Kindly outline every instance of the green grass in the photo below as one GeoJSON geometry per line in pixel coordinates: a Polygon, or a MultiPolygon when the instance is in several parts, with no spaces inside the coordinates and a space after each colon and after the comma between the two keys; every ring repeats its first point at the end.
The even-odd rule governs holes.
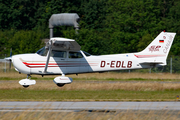
{"type": "Polygon", "coordinates": [[[180,90],[176,90],[156,91],[134,91],[114,90],[68,90],[31,90],[22,88],[22,89],[2,90],[0,90],[0,100],[3,101],[49,101],[95,101],[141,101],[172,101],[176,100],[176,96],[180,94],[180,90]]]}
{"type": "MultiPolygon", "coordinates": [[[[107,81],[175,81],[173,82],[178,81],[180,81],[180,80],[174,79],[153,79],[139,78],[130,78],[126,79],[112,78],[103,78],[105,79],[99,78],[73,78],[73,80],[92,80],[107,81]]],[[[51,79],[47,79],[45,80],[49,80],[51,79]]],[[[51,80],[53,79],[52,77],[51,80]]]]}
{"type": "MultiPolygon", "coordinates": [[[[98,81],[96,80],[101,81],[137,81],[135,82],[140,81],[152,81],[150,82],[155,81],[167,81],[176,82],[180,81],[180,80],[176,79],[152,79],[138,78],[130,78],[126,79],[112,78],[103,78],[105,79],[99,78],[74,78],[72,77],[73,80],[79,81],[94,80],[98,81]]],[[[17,80],[24,79],[27,77],[12,78],[14,77],[0,77],[0,81],[3,80],[17,80]]],[[[31,77],[31,79],[36,80],[52,80],[56,77],[31,77]]]]}

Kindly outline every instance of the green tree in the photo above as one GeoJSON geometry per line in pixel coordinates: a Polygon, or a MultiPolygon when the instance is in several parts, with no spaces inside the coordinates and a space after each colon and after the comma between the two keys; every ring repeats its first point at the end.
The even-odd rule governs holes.
{"type": "Polygon", "coordinates": [[[9,50],[10,52],[9,42],[14,35],[16,31],[12,29],[10,30],[0,31],[0,54],[3,58],[4,57],[6,53],[7,56],[9,56],[9,52],[10,54],[9,50]]]}
{"type": "Polygon", "coordinates": [[[139,42],[137,46],[139,52],[140,51],[141,51],[147,47],[149,43],[150,44],[151,43],[153,39],[151,35],[149,34],[144,34],[146,35],[142,36],[142,38],[139,42]]]}
{"type": "Polygon", "coordinates": [[[33,53],[37,51],[41,46],[42,48],[42,37],[43,39],[42,35],[43,36],[40,32],[30,31],[26,31],[22,30],[17,32],[16,32],[9,42],[9,48],[12,48],[13,52],[13,54],[31,53],[33,53]]]}
{"type": "Polygon", "coordinates": [[[82,20],[86,22],[83,25],[82,23],[82,27],[89,29],[97,29],[95,30],[104,28],[107,26],[104,26],[105,17],[106,17],[108,5],[107,7],[107,1],[105,0],[86,0],[82,3],[81,8],[82,12],[83,10],[82,15],[82,20]]]}

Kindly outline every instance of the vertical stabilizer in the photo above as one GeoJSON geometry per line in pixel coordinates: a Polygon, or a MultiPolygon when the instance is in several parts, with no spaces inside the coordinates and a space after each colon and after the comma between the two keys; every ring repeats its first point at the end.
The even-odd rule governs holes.
{"type": "Polygon", "coordinates": [[[141,58],[141,61],[145,61],[150,63],[157,63],[166,64],[166,60],[172,44],[175,37],[176,33],[166,32],[161,32],[146,48],[142,51],[138,53],[133,54],[138,58],[141,58]]]}

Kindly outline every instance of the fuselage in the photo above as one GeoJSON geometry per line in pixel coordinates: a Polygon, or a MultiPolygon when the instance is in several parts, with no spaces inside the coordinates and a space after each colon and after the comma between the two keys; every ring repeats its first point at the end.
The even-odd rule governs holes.
{"type": "Polygon", "coordinates": [[[44,71],[47,59],[46,55],[36,53],[30,54],[22,54],[13,56],[12,59],[13,64],[17,71],[27,74],[38,74],[42,75],[51,74],[72,74],[85,73],[94,72],[113,71],[118,70],[135,69],[146,68],[150,67],[150,64],[142,66],[139,62],[138,58],[132,53],[123,54],[103,55],[96,56],[87,54],[85,52],[81,51],[74,52],[70,51],[57,51],[53,52],[52,50],[52,54],[49,60],[48,69],[47,67],[47,72],[44,73],[44,71]]]}

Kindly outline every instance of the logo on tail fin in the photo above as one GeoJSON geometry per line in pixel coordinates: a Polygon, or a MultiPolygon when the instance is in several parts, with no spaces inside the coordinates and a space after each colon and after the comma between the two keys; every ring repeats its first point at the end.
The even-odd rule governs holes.
{"type": "Polygon", "coordinates": [[[154,45],[150,47],[149,50],[151,53],[154,52],[159,51],[159,48],[161,48],[161,46],[156,46],[154,45]]]}

